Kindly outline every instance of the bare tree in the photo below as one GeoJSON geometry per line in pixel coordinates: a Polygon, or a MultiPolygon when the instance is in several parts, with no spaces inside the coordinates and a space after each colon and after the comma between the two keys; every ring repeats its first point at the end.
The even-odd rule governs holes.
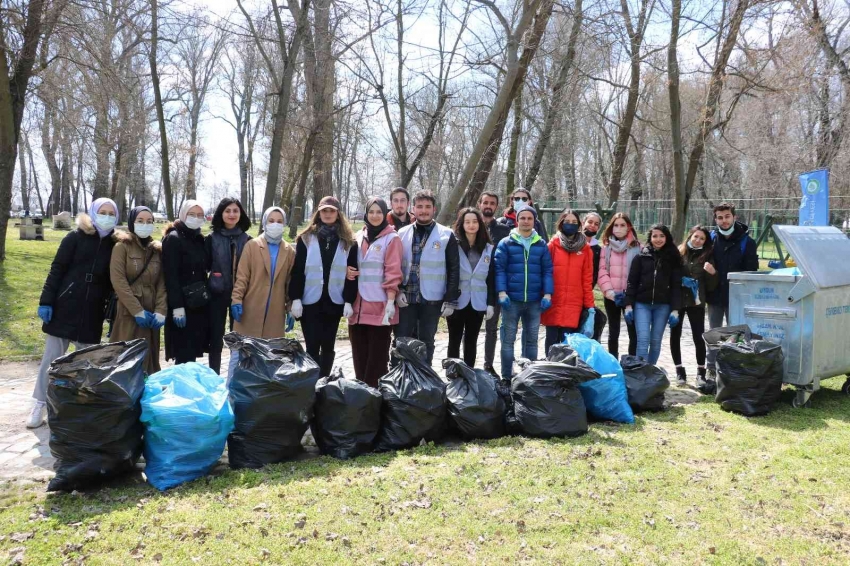
{"type": "Polygon", "coordinates": [[[168,141],[163,99],[161,91],[157,56],[158,58],[159,28],[158,0],[150,0],[151,10],[151,21],[149,55],[149,63],[153,93],[159,133],[160,145],[161,175],[161,181],[166,204],[166,214],[169,219],[174,219],[173,197],[171,185],[170,162],[168,141]]]}

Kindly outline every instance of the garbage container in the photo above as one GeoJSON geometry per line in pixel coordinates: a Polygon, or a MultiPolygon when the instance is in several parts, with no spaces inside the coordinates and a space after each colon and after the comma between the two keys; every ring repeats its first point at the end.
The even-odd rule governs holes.
{"type": "MultiPolygon", "coordinates": [[[[800,275],[759,272],[729,273],[729,321],[731,325],[747,324],[756,333],[782,346],[784,354],[784,382],[796,386],[797,392],[792,404],[795,408],[806,405],[822,379],[850,373],[850,245],[850,239],[835,227],[775,225],[773,229],[776,236],[797,264],[800,275]]],[[[850,378],[843,385],[842,391],[850,396],[850,378]]]]}

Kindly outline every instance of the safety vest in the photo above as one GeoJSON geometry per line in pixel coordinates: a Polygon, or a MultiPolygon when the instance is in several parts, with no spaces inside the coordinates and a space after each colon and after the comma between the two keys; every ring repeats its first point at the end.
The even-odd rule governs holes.
{"type": "Polygon", "coordinates": [[[394,231],[378,238],[366,248],[365,255],[361,252],[364,248],[365,230],[357,234],[358,247],[358,267],[359,271],[358,284],[358,292],[363,300],[371,302],[387,302],[386,292],[382,285],[384,280],[384,264],[387,249],[391,241],[400,236],[394,231]]]}
{"type": "Polygon", "coordinates": [[[487,279],[492,259],[491,254],[493,247],[488,242],[474,270],[471,266],[466,253],[459,251],[460,279],[460,296],[458,300],[458,309],[464,309],[471,301],[474,309],[481,312],[486,311],[487,291],[487,279]]]}
{"type": "MultiPolygon", "coordinates": [[[[317,303],[321,298],[324,285],[324,271],[321,254],[317,235],[309,236],[309,242],[305,242],[307,246],[307,256],[305,264],[305,287],[302,299],[302,304],[309,305],[317,303]]],[[[342,294],[347,270],[347,253],[340,239],[334,256],[328,281],[328,293],[332,301],[337,304],[343,304],[344,302],[342,294]]]]}
{"type": "MultiPolygon", "coordinates": [[[[419,270],[420,295],[427,301],[441,301],[445,298],[446,286],[446,249],[450,239],[453,235],[450,229],[436,222],[420,255],[419,270]]],[[[403,284],[407,284],[411,268],[413,238],[416,227],[415,223],[401,229],[399,233],[403,246],[403,252],[402,267],[404,275],[403,284]]]]}

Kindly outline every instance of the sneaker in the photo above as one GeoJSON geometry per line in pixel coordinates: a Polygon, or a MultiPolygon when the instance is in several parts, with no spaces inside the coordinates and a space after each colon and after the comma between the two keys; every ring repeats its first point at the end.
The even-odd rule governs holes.
{"type": "Polygon", "coordinates": [[[708,376],[706,377],[704,368],[699,368],[697,378],[697,387],[700,392],[705,395],[714,395],[717,389],[716,382],[716,373],[714,369],[708,369],[708,376]]]}
{"type": "Polygon", "coordinates": [[[677,382],[678,386],[685,386],[687,383],[686,369],[682,366],[676,366],[677,382]]]}
{"type": "Polygon", "coordinates": [[[27,428],[39,428],[44,422],[44,415],[46,403],[42,401],[35,401],[30,414],[27,420],[26,425],[27,428]]]}
{"type": "Polygon", "coordinates": [[[497,378],[501,377],[499,375],[492,364],[484,364],[484,368],[483,369],[495,377],[497,378]]]}

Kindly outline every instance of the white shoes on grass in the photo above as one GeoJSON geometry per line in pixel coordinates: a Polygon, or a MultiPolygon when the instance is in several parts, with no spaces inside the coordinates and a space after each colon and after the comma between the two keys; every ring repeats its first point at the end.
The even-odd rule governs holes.
{"type": "Polygon", "coordinates": [[[45,409],[46,403],[42,401],[35,401],[30,414],[27,420],[26,425],[27,428],[38,428],[44,423],[45,409]]]}

